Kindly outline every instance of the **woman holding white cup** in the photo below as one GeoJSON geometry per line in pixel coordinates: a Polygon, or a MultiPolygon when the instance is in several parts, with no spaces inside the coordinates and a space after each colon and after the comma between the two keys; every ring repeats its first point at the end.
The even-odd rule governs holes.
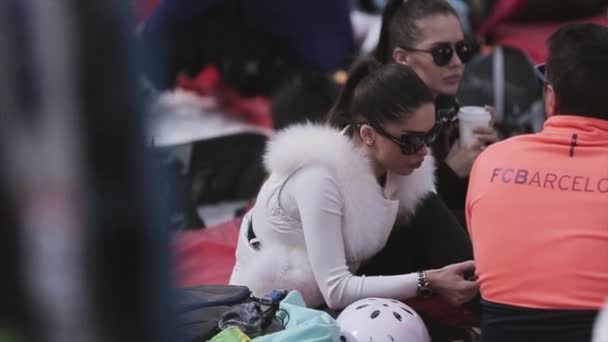
{"type": "MultiPolygon", "coordinates": [[[[444,228],[455,225],[459,229],[464,223],[464,206],[468,184],[468,178],[473,162],[484,146],[497,141],[497,135],[492,126],[492,120],[470,130],[477,140],[470,145],[451,140],[451,131],[458,128],[455,122],[458,113],[455,98],[464,70],[464,63],[469,62],[477,51],[477,45],[466,40],[457,13],[445,0],[389,0],[383,12],[381,33],[374,57],[383,64],[396,63],[408,65],[416,72],[433,93],[439,124],[444,126],[443,139],[439,139],[431,146],[436,162],[436,193],[426,197],[419,207],[421,213],[406,227],[396,227],[383,250],[359,270],[363,274],[396,274],[407,269],[404,254],[443,241],[441,256],[433,261],[439,265],[472,258],[472,251],[454,242],[445,233],[444,228]]],[[[462,331],[452,325],[446,325],[429,317],[424,317],[433,340],[441,342],[463,339],[462,331]]],[[[473,301],[466,306],[476,312],[477,303],[473,301]]],[[[493,109],[487,109],[492,118],[493,109]]],[[[424,255],[436,254],[422,251],[424,255]]]]}
{"type": "Polygon", "coordinates": [[[394,62],[408,65],[413,68],[435,95],[438,112],[446,127],[443,134],[432,147],[437,163],[437,190],[442,200],[452,209],[463,210],[468,184],[468,176],[474,161],[485,146],[497,141],[498,137],[493,125],[495,110],[490,107],[484,107],[491,117],[490,122],[478,121],[478,125],[467,131],[466,144],[454,139],[451,131],[456,130],[457,104],[455,97],[464,71],[464,64],[471,60],[478,49],[477,45],[465,39],[463,30],[457,14],[445,0],[389,0],[384,8],[381,31],[378,45],[374,53],[375,58],[384,63],[394,62]]]}
{"type": "Polygon", "coordinates": [[[481,141],[475,134],[477,128],[483,128],[490,127],[492,120],[492,115],[490,111],[484,107],[474,106],[466,106],[460,108],[458,115],[459,123],[459,142],[461,146],[479,148],[483,149],[484,145],[478,146],[481,141]]]}

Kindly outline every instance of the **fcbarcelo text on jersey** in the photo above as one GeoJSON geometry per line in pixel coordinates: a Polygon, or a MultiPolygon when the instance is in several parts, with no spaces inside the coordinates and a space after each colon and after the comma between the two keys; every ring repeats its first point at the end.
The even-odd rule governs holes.
{"type": "Polygon", "coordinates": [[[595,178],[587,176],[581,176],[538,171],[519,168],[495,168],[492,172],[490,183],[499,182],[506,184],[514,184],[563,191],[595,193],[608,194],[608,178],[595,178]]]}

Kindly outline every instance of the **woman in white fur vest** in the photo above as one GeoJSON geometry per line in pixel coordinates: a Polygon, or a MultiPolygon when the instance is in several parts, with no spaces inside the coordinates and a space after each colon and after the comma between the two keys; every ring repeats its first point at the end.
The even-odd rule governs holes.
{"type": "MultiPolygon", "coordinates": [[[[382,65],[368,58],[353,66],[347,82],[330,115],[333,124],[344,129],[312,124],[297,125],[281,131],[270,141],[264,161],[270,175],[260,191],[254,207],[245,215],[240,231],[234,267],[230,283],[248,286],[257,295],[264,295],[275,289],[299,290],[308,306],[315,307],[325,304],[332,309],[340,309],[361,298],[378,297],[401,299],[436,294],[455,304],[466,303],[477,293],[476,283],[465,279],[465,274],[474,270],[474,262],[469,260],[433,269],[424,268],[427,255],[420,255],[419,268],[407,273],[388,276],[373,276],[357,275],[360,266],[374,258],[386,245],[395,224],[401,229],[426,229],[407,225],[416,218],[418,205],[429,196],[436,196],[433,177],[434,163],[428,148],[436,136],[435,111],[432,95],[421,79],[409,67],[397,64],[382,65]]],[[[437,242],[436,253],[441,253],[442,240],[455,233],[462,237],[448,243],[470,244],[462,228],[452,221],[435,241],[408,241],[409,245],[437,242]]],[[[397,266],[402,262],[410,265],[412,260],[391,260],[397,266]]],[[[405,252],[408,245],[400,245],[405,252]]]]}

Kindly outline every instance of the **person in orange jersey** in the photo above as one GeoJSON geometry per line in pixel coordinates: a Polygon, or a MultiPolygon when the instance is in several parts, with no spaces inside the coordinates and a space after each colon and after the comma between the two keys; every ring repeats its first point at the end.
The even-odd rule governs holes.
{"type": "Polygon", "coordinates": [[[467,224],[473,244],[482,301],[482,341],[532,341],[573,342],[590,340],[594,320],[608,293],[608,102],[606,98],[608,86],[608,28],[593,24],[569,24],[559,29],[548,40],[549,54],[546,70],[544,101],[548,118],[541,133],[518,136],[490,146],[482,153],[473,166],[466,204],[467,224]]]}

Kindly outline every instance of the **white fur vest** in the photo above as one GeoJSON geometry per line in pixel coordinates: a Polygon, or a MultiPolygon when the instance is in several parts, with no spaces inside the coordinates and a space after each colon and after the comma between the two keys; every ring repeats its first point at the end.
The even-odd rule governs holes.
{"type": "MultiPolygon", "coordinates": [[[[428,155],[421,166],[407,177],[388,173],[385,190],[378,184],[369,159],[363,154],[363,150],[355,146],[349,137],[343,135],[336,129],[320,125],[306,124],[293,126],[277,133],[268,145],[264,160],[265,165],[271,176],[269,181],[279,187],[296,171],[306,166],[325,166],[335,177],[343,198],[343,233],[346,259],[350,266],[356,266],[376,254],[385,245],[396,219],[406,221],[410,219],[422,198],[434,190],[434,160],[428,155]]],[[[276,192],[272,189],[263,188],[255,206],[245,218],[242,225],[237,248],[237,261],[230,283],[248,285],[256,295],[262,295],[276,288],[299,289],[309,306],[323,303],[310,267],[302,233],[296,233],[296,244],[291,236],[289,243],[283,241],[285,234],[272,233],[285,227],[302,232],[301,223],[286,217],[275,208],[266,208],[270,205],[280,207],[277,203],[271,204],[262,192],[276,192]],[[257,236],[264,247],[260,250],[252,249],[247,238],[247,229],[251,219],[257,236]]]]}

